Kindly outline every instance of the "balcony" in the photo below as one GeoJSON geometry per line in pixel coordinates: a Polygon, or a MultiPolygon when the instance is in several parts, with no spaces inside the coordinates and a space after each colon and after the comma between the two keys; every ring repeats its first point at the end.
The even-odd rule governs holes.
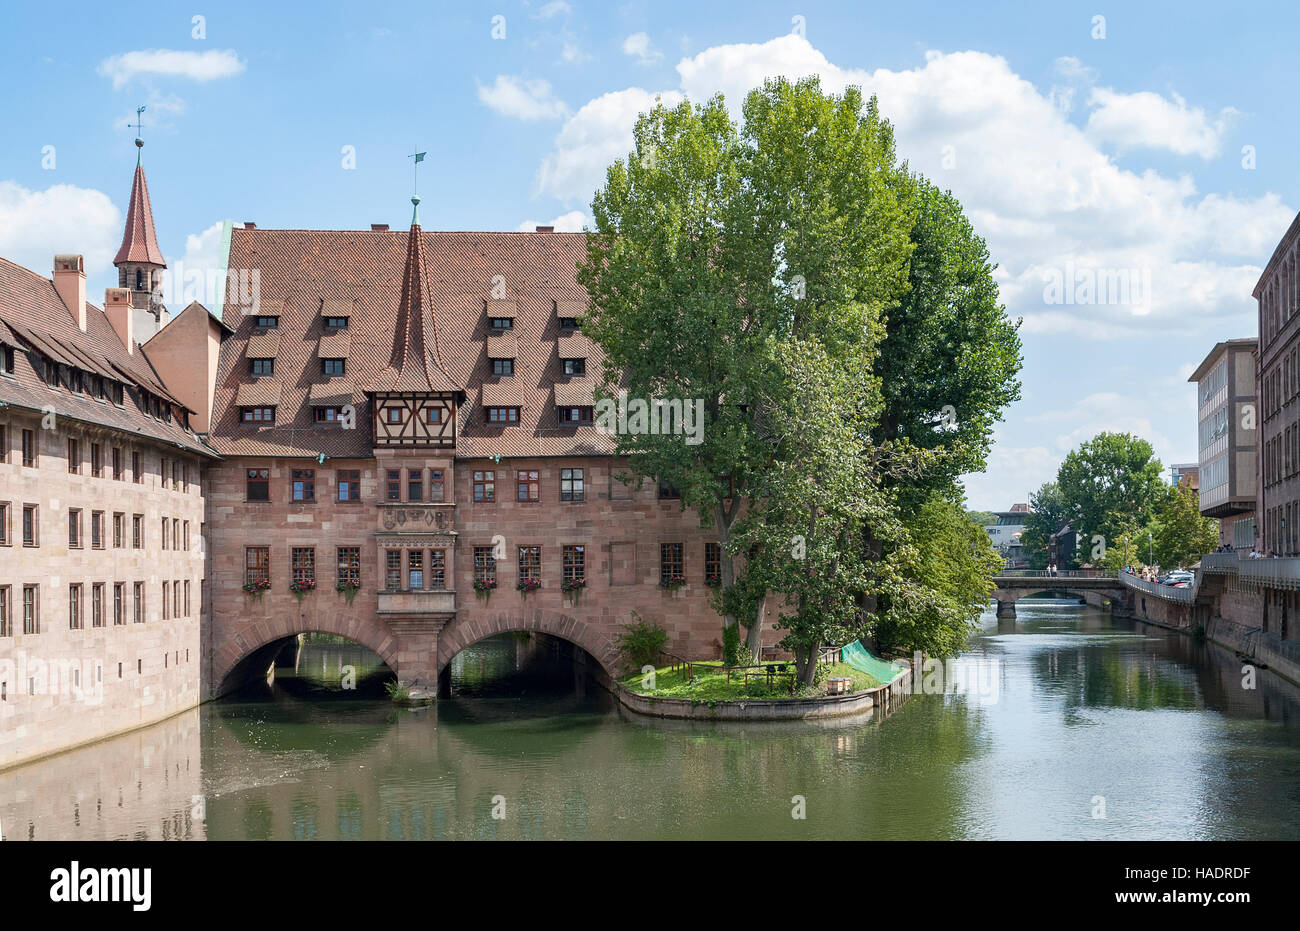
{"type": "Polygon", "coordinates": [[[406,590],[404,591],[379,591],[378,596],[378,614],[389,619],[406,618],[422,618],[439,616],[449,618],[456,613],[455,590],[406,590]]]}

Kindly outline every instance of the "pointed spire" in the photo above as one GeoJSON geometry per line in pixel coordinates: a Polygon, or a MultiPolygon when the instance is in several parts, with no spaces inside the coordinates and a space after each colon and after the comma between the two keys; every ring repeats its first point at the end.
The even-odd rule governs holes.
{"type": "Polygon", "coordinates": [[[396,383],[390,387],[394,390],[431,391],[455,391],[464,389],[448,373],[441,359],[436,320],[425,264],[422,232],[418,222],[413,222],[408,237],[406,260],[390,365],[396,372],[396,383]]]}
{"type": "Polygon", "coordinates": [[[115,266],[127,262],[135,262],[152,264],[161,267],[167,267],[162,252],[158,245],[146,180],[142,165],[138,164],[135,171],[122,243],[114,260],[115,266]]]}

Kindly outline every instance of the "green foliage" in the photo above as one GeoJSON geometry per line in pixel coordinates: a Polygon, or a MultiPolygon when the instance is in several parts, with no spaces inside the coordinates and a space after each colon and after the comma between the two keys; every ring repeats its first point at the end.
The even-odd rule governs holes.
{"type": "Polygon", "coordinates": [[[1151,527],[1156,563],[1166,568],[1191,566],[1204,554],[1213,550],[1218,544],[1218,521],[1200,515],[1198,493],[1185,484],[1173,487],[1157,511],[1151,527]]]}
{"type": "Polygon", "coordinates": [[[394,702],[403,703],[410,700],[410,693],[408,688],[402,686],[394,679],[384,683],[385,688],[389,698],[394,702]]]}
{"type": "Polygon", "coordinates": [[[723,663],[727,666],[735,666],[740,665],[740,655],[742,647],[742,641],[738,622],[724,626],[722,634],[723,663]]]}
{"type": "Polygon", "coordinates": [[[634,624],[622,625],[624,632],[617,635],[615,641],[619,651],[631,666],[638,669],[645,665],[653,665],[658,662],[660,653],[669,640],[667,632],[658,622],[646,622],[637,612],[633,611],[632,615],[635,620],[634,624]]]}
{"type": "MultiPolygon", "coordinates": [[[[1020,539],[1031,568],[1041,569],[1046,567],[1051,557],[1051,542],[1053,536],[1076,516],[1067,503],[1057,483],[1048,482],[1030,496],[1030,513],[1026,518],[1025,529],[1020,539]]],[[[1060,569],[1077,568],[1078,561],[1076,552],[1057,551],[1057,564],[1060,569]]]]}
{"type": "Polygon", "coordinates": [[[884,648],[910,653],[917,650],[942,658],[964,650],[993,589],[992,577],[1002,567],[1002,559],[992,545],[985,530],[967,519],[959,504],[942,496],[933,496],[906,521],[906,540],[895,548],[885,563],[890,589],[875,636],[884,648]]]}
{"type": "Polygon", "coordinates": [[[1169,492],[1162,480],[1162,467],[1149,442],[1131,434],[1102,432],[1067,455],[1059,469],[1057,481],[1066,511],[1075,521],[1075,527],[1087,540],[1099,533],[1105,538],[1107,551],[1113,548],[1123,535],[1135,536],[1138,530],[1149,522],[1169,492]]]}
{"type": "Polygon", "coordinates": [[[969,510],[965,512],[968,519],[977,525],[983,527],[996,524],[998,519],[997,515],[994,512],[969,510]]]}

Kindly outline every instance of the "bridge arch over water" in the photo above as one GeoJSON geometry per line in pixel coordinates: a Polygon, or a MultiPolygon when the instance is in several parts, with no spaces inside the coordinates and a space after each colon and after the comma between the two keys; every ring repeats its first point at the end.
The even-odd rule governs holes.
{"type": "Polygon", "coordinates": [[[1130,595],[1128,590],[1115,574],[1099,570],[1059,570],[1054,575],[1045,570],[1014,570],[1001,573],[994,580],[996,588],[990,595],[997,601],[997,617],[1015,618],[1015,604],[1021,599],[1044,593],[1055,595],[1070,595],[1082,598],[1085,602],[1096,607],[1121,606],[1127,611],[1130,595]]]}

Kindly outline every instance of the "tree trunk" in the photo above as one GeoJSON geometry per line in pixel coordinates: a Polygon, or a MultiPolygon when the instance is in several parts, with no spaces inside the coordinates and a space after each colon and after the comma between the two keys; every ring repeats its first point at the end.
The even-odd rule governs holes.
{"type": "Polygon", "coordinates": [[[750,653],[752,660],[757,661],[761,656],[761,641],[767,594],[765,593],[759,602],[756,615],[748,628],[746,646],[750,653]]]}
{"type": "Polygon", "coordinates": [[[811,686],[815,684],[815,680],[819,651],[818,647],[802,646],[796,646],[795,652],[796,672],[798,684],[806,686],[811,686]]]}

